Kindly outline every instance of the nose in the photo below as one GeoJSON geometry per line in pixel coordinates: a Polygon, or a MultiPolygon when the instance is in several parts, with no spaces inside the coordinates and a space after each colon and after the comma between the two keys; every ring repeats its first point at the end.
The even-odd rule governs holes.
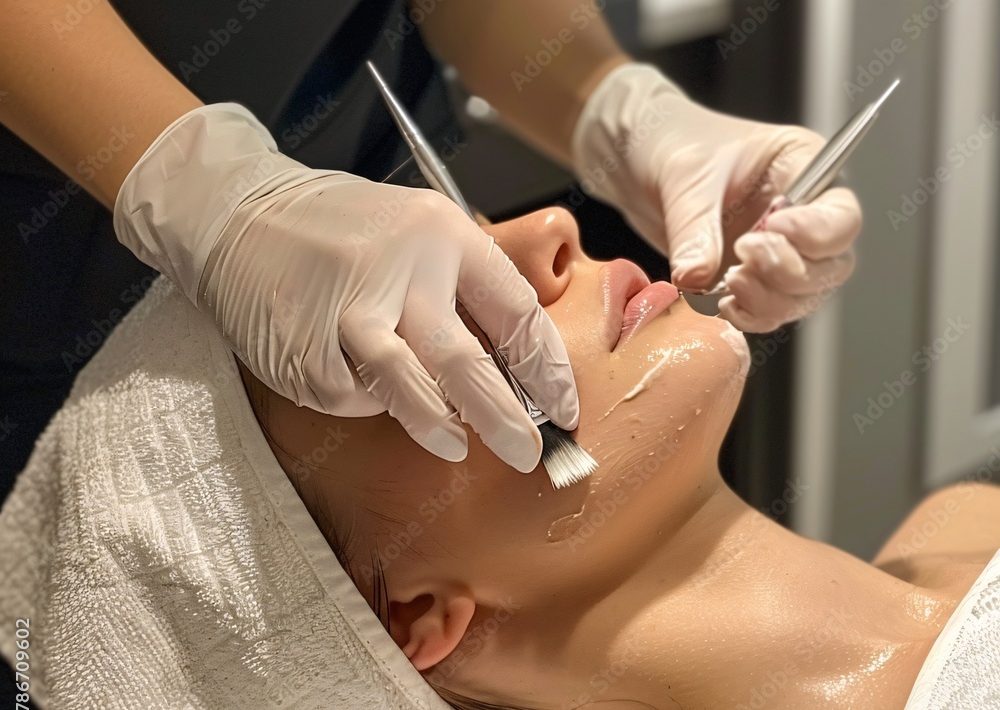
{"type": "Polygon", "coordinates": [[[585,258],[581,247],[578,226],[572,214],[563,208],[553,207],[537,211],[518,218],[484,227],[536,291],[540,303],[544,308],[559,299],[570,283],[575,264],[585,258]]]}

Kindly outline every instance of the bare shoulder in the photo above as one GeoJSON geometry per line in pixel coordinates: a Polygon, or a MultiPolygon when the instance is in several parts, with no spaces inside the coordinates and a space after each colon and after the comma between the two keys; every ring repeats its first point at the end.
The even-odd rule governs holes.
{"type": "Polygon", "coordinates": [[[1000,547],[1000,486],[987,483],[962,483],[943,488],[928,495],[899,526],[873,560],[873,564],[896,576],[916,584],[934,587],[943,587],[971,583],[1000,547]]]}

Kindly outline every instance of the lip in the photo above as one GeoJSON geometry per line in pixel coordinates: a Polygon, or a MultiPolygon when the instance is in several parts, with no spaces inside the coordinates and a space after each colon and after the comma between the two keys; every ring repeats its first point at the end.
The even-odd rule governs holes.
{"type": "Polygon", "coordinates": [[[600,273],[604,322],[603,321],[604,336],[610,351],[614,351],[619,345],[624,345],[644,324],[657,316],[679,299],[679,293],[674,286],[664,281],[651,282],[639,266],[625,259],[617,259],[602,265],[600,273]]]}

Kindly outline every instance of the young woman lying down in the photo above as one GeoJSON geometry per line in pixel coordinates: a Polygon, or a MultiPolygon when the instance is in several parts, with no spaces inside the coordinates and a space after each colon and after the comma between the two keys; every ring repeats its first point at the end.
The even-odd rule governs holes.
{"type": "MultiPolygon", "coordinates": [[[[1000,492],[990,485],[966,484],[939,491],[920,504],[871,563],[791,533],[748,506],[723,484],[717,468],[718,449],[740,397],[749,361],[745,340],[723,320],[697,315],[667,284],[653,284],[630,262],[598,263],[583,255],[574,219],[562,209],[548,209],[486,228],[535,289],[567,345],[579,390],[582,416],[575,438],[601,465],[588,480],[554,491],[543,468],[523,476],[500,462],[470,430],[468,459],[447,464],[418,447],[389,415],[342,420],[297,407],[240,370],[212,328],[162,279],[95,359],[40,443],[0,520],[5,547],[1,553],[3,653],[13,659],[15,618],[31,616],[37,690],[55,706],[89,703],[104,706],[415,708],[450,707],[523,709],[744,708],[898,708],[907,707],[988,706],[1000,683],[981,642],[1000,635],[1000,565],[987,566],[1000,546],[1000,492]]],[[[430,333],[425,347],[449,347],[461,333],[430,333]]]]}

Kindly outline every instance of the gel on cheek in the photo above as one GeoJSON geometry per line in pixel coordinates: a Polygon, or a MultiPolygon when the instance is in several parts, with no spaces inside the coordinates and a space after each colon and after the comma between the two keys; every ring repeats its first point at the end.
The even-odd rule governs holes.
{"type": "MultiPolygon", "coordinates": [[[[667,460],[671,460],[682,450],[682,441],[687,441],[687,427],[702,415],[712,398],[712,389],[690,391],[691,382],[682,385],[679,379],[675,384],[685,388],[690,398],[683,411],[678,411],[679,400],[665,387],[656,388],[657,397],[645,398],[634,408],[609,427],[588,451],[597,459],[607,474],[588,480],[589,491],[576,512],[556,518],[547,529],[547,542],[554,543],[569,541],[570,545],[582,544],[594,534],[617,497],[639,481],[644,481],[661,471],[667,460]]],[[[659,377],[670,371],[670,366],[683,364],[685,368],[702,353],[717,349],[716,338],[692,337],[688,342],[653,348],[644,356],[651,366],[597,421],[603,421],[623,404],[631,402],[650,389],[659,377]]],[[[728,378],[729,386],[741,387],[742,378],[728,378]]],[[[736,344],[725,342],[736,351],[736,344]]],[[[744,337],[733,329],[740,340],[744,337]]]]}
{"type": "Polygon", "coordinates": [[[724,321],[725,326],[720,333],[720,337],[732,350],[736,356],[739,363],[738,375],[744,379],[749,373],[751,357],[745,335],[728,321],[724,321]]]}
{"type": "Polygon", "coordinates": [[[646,357],[655,363],[651,369],[644,373],[638,382],[597,419],[599,421],[605,420],[621,403],[630,401],[649,388],[650,383],[657,378],[665,366],[691,360],[691,352],[704,347],[704,343],[698,339],[682,345],[669,348],[661,348],[646,357]]]}
{"type": "Polygon", "coordinates": [[[579,528],[586,508],[585,503],[578,512],[565,516],[559,518],[552,522],[547,531],[547,542],[554,543],[562,542],[567,540],[575,534],[579,528]]]}
{"type": "Polygon", "coordinates": [[[686,427],[703,413],[701,406],[689,410],[668,415],[663,411],[641,411],[628,413],[587,450],[599,461],[605,474],[587,480],[588,491],[576,512],[556,518],[547,529],[547,543],[568,542],[574,548],[589,541],[626,499],[634,497],[635,491],[642,488],[647,481],[661,473],[668,461],[672,461],[682,449],[682,442],[686,441],[686,427]]]}
{"type": "Polygon", "coordinates": [[[569,541],[570,549],[583,545],[599,534],[599,530],[630,500],[638,498],[646,483],[662,474],[669,462],[676,461],[687,441],[686,425],[695,420],[703,411],[700,407],[680,416],[678,425],[674,415],[655,418],[660,426],[654,430],[644,426],[645,420],[640,414],[632,413],[590,451],[600,462],[605,474],[588,480],[589,489],[577,512],[554,519],[547,531],[547,543],[557,543],[569,541]]]}

